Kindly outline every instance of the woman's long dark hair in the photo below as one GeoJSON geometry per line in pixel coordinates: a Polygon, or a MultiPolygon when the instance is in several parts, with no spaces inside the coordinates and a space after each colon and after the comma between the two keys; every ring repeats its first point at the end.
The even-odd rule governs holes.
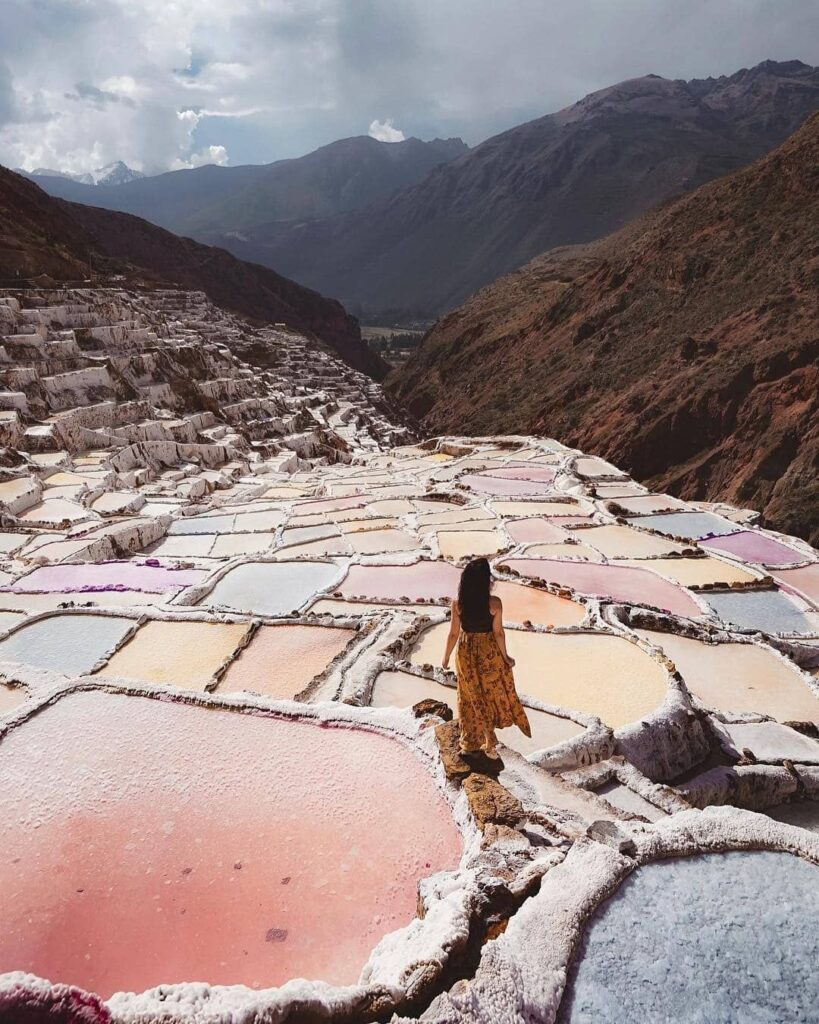
{"type": "Polygon", "coordinates": [[[463,570],[460,580],[458,594],[458,606],[462,621],[468,624],[484,624],[491,619],[489,604],[491,581],[491,573],[489,563],[486,558],[478,558],[469,562],[463,570]]]}

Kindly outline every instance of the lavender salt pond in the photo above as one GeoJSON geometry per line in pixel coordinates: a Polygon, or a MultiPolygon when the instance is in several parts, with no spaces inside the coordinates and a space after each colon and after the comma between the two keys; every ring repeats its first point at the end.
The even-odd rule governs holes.
{"type": "Polygon", "coordinates": [[[11,731],[0,744],[0,846],[5,854],[0,862],[0,973],[19,969],[108,997],[118,991],[141,991],[158,984],[191,981],[265,988],[299,977],[343,985],[355,983],[372,949],[384,935],[414,920],[419,879],[458,864],[463,847],[448,806],[421,761],[407,747],[380,733],[352,728],[320,727],[305,719],[273,718],[125,695],[84,692],[67,696],[11,731]]]}
{"type": "Polygon", "coordinates": [[[737,1024],[815,1021],[819,995],[819,867],[789,854],[765,852],[732,852],[652,863],[638,868],[594,914],[588,924],[558,1016],[560,1024],[640,1024],[663,1021],[695,1021],[704,1024],[737,1024]]]}

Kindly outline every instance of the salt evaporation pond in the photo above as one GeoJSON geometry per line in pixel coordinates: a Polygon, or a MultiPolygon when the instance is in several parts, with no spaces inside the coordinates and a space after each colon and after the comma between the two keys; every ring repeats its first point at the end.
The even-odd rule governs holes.
{"type": "Polygon", "coordinates": [[[216,673],[234,653],[246,636],[250,627],[249,623],[234,624],[188,621],[152,621],[143,625],[129,641],[117,651],[102,671],[105,675],[122,677],[132,680],[167,684],[189,689],[203,690],[211,683],[216,673]]]}
{"type": "Polygon", "coordinates": [[[410,600],[452,598],[456,595],[461,571],[451,564],[441,561],[422,561],[411,565],[397,566],[371,565],[352,565],[340,588],[344,597],[362,597],[370,599],[384,598],[398,600],[404,597],[410,600]]]}
{"type": "Polygon", "coordinates": [[[811,603],[819,607],[819,563],[813,563],[797,568],[780,570],[774,573],[774,577],[783,587],[794,591],[811,603]]]}
{"type": "Polygon", "coordinates": [[[84,692],[64,697],[8,734],[0,744],[0,843],[5,854],[0,862],[0,972],[19,970],[109,996],[116,991],[140,991],[159,984],[193,980],[265,988],[301,976],[343,985],[354,983],[380,937],[415,918],[418,879],[456,866],[463,848],[447,804],[418,759],[401,744],[374,732],[190,706],[143,697],[84,692]]]}
{"type": "Polygon", "coordinates": [[[755,713],[767,715],[782,721],[819,721],[819,702],[793,664],[769,648],[756,644],[725,643],[713,644],[671,633],[637,630],[638,635],[659,648],[674,662],[689,691],[707,707],[727,713],[755,713]]]}
{"type": "Polygon", "coordinates": [[[275,616],[288,614],[304,605],[309,598],[329,587],[340,575],[339,567],[332,562],[283,562],[247,562],[232,569],[219,579],[211,591],[200,603],[210,607],[223,607],[231,610],[275,616]]]}
{"type": "Polygon", "coordinates": [[[111,652],[135,624],[133,619],[112,616],[65,613],[53,615],[22,626],[0,643],[0,661],[15,661],[69,675],[80,675],[91,671],[98,661],[111,652]]]}
{"type": "Polygon", "coordinates": [[[704,546],[722,551],[743,561],[770,566],[778,566],[792,564],[803,560],[804,556],[792,548],[763,534],[753,531],[744,530],[726,536],[716,537],[702,542],[704,546]]]}
{"type": "Polygon", "coordinates": [[[356,634],[355,630],[309,625],[283,625],[262,627],[229,668],[219,683],[218,692],[250,691],[274,697],[291,699],[302,690],[338,656],[356,634]]]}
{"type": "Polygon", "coordinates": [[[203,570],[167,568],[159,565],[127,561],[96,563],[73,563],[40,567],[21,577],[4,589],[25,593],[76,593],[102,591],[139,591],[151,593],[163,593],[180,590],[202,581],[206,574],[203,570]]]}
{"type": "Polygon", "coordinates": [[[574,562],[565,560],[516,558],[506,560],[504,564],[524,575],[534,579],[541,579],[571,588],[581,593],[598,596],[612,600],[654,606],[682,616],[695,617],[703,615],[703,611],[686,591],[674,584],[644,569],[627,566],[574,562]]]}
{"type": "Polygon", "coordinates": [[[645,1024],[650,1021],[691,1021],[726,1024],[815,1022],[819,995],[819,867],[786,853],[734,852],[657,862],[636,869],[590,919],[557,1019],[564,1024],[645,1024]]]}
{"type": "MultiPolygon", "coordinates": [[[[674,512],[676,513],[644,515],[631,520],[634,525],[650,528],[660,533],[670,536],[677,536],[695,540],[729,534],[735,532],[737,528],[735,524],[723,518],[708,512],[674,512]]],[[[628,506],[628,499],[621,503],[628,506]]]]}
{"type": "Polygon", "coordinates": [[[548,494],[552,490],[551,479],[547,481],[536,481],[528,479],[509,479],[494,475],[481,474],[479,475],[469,475],[461,477],[458,481],[478,493],[504,496],[535,495],[548,494]]]}
{"type": "Polygon", "coordinates": [[[707,603],[721,620],[746,629],[759,630],[773,634],[782,633],[809,634],[819,629],[819,617],[808,615],[784,594],[777,590],[747,590],[743,591],[709,592],[705,596],[707,603]]]}

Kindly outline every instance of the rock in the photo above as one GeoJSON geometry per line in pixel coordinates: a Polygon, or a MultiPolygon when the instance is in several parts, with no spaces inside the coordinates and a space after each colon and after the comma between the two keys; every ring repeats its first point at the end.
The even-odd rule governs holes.
{"type": "Polygon", "coordinates": [[[450,722],[453,718],[453,710],[446,704],[433,698],[427,698],[413,705],[412,710],[416,718],[420,718],[429,715],[433,715],[439,717],[445,722],[450,722]]]}
{"type": "Polygon", "coordinates": [[[495,779],[485,775],[473,773],[464,780],[463,787],[467,795],[472,813],[479,827],[483,830],[490,824],[511,827],[520,822],[523,817],[523,807],[519,800],[495,779]]]}
{"type": "Polygon", "coordinates": [[[455,780],[465,779],[474,769],[460,756],[460,729],[458,721],[448,721],[435,728],[435,735],[438,743],[445,772],[448,778],[455,780]]]}
{"type": "Polygon", "coordinates": [[[587,834],[589,838],[609,846],[626,856],[633,856],[636,852],[636,846],[633,840],[621,830],[615,822],[606,820],[596,820],[587,829],[587,834]]]}

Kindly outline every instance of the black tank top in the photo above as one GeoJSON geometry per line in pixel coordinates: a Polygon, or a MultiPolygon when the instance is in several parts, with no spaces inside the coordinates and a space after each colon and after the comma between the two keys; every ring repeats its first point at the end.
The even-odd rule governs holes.
{"type": "Polygon", "coordinates": [[[492,615],[491,611],[488,607],[485,614],[474,618],[466,616],[459,605],[459,610],[461,617],[461,630],[468,633],[492,633],[492,615]]]}

